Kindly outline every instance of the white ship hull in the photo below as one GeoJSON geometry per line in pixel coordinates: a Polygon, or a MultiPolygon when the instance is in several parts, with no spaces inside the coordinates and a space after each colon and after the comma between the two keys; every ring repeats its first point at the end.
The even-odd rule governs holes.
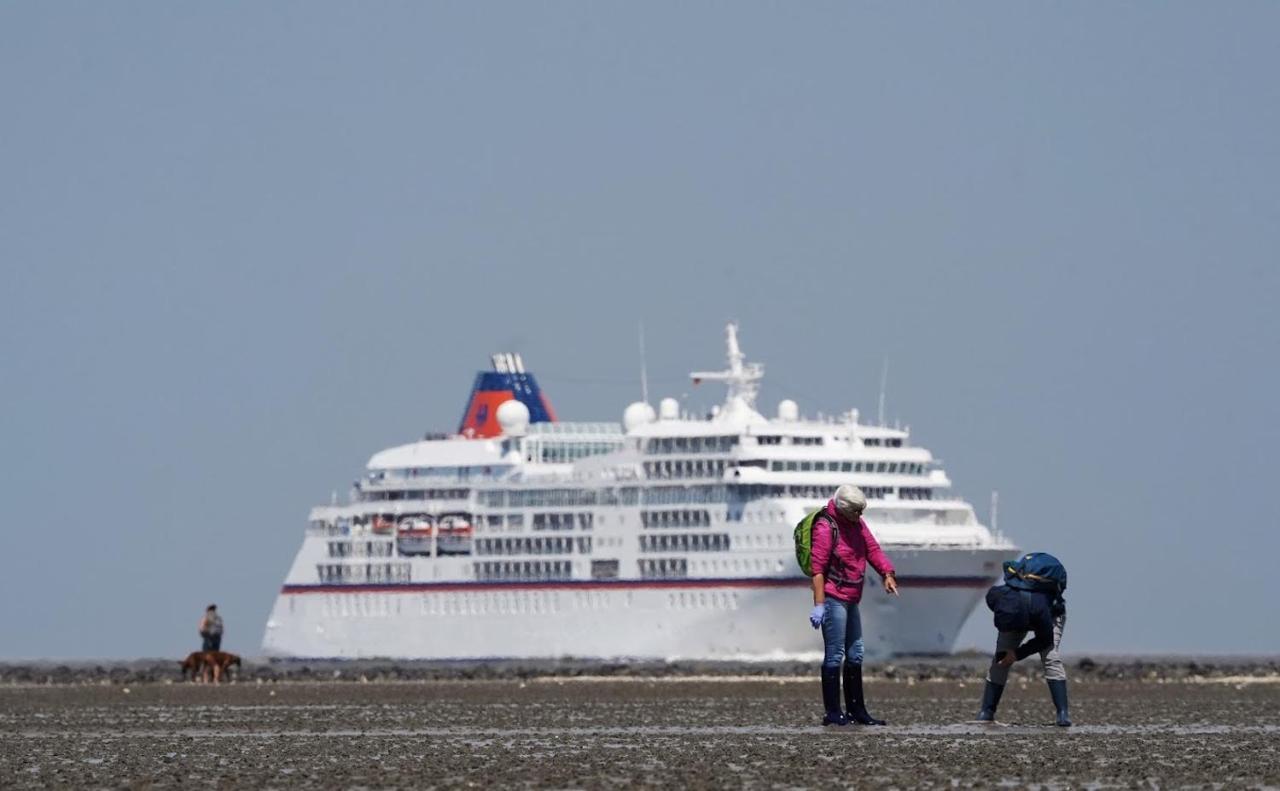
{"type": "MultiPolygon", "coordinates": [[[[761,577],[736,579],[485,584],[452,583],[339,586],[310,585],[286,586],[276,600],[263,645],[268,655],[313,658],[395,658],[450,659],[563,657],[681,659],[808,658],[821,652],[821,638],[806,622],[811,596],[807,577],[761,577]]],[[[950,652],[959,630],[995,576],[999,561],[1008,554],[1008,549],[925,549],[887,546],[903,584],[899,598],[888,595],[870,578],[860,607],[868,657],[950,652]]]]}

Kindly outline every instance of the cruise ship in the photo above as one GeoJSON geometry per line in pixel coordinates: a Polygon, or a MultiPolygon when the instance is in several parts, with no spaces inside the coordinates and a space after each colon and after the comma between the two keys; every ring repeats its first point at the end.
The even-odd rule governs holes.
{"type": "Polygon", "coordinates": [[[771,419],[756,409],[763,365],[744,361],[735,324],[727,325],[727,368],[690,374],[695,384],[721,383],[727,390],[723,403],[704,414],[688,414],[675,399],[629,404],[620,423],[560,421],[520,356],[495,354],[492,370],[478,373],[458,430],[380,451],[370,458],[347,503],[316,506],[267,623],[262,650],[269,656],[321,658],[523,658],[770,659],[811,657],[821,650],[820,636],[809,626],[810,584],[795,560],[792,528],[806,513],[826,503],[840,483],[856,483],[869,497],[865,520],[897,568],[900,597],[886,595],[870,569],[861,609],[868,656],[944,653],[1014,547],[979,521],[971,504],[951,494],[949,477],[929,451],[912,443],[907,429],[862,423],[855,409],[835,418],[803,418],[794,400],[781,400],[771,419]]]}

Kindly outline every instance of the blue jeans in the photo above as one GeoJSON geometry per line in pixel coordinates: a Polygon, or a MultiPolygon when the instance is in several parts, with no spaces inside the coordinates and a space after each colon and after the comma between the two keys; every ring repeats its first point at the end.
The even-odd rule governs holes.
{"type": "Polygon", "coordinates": [[[821,629],[824,643],[824,667],[840,667],[845,660],[854,665],[862,665],[864,647],[859,609],[856,603],[841,601],[828,596],[824,602],[824,617],[821,629]]]}

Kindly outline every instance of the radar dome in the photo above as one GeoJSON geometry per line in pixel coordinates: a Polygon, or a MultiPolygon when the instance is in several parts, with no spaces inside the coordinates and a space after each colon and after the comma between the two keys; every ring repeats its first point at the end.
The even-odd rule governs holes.
{"type": "Polygon", "coordinates": [[[663,420],[676,420],[679,416],[679,402],[674,398],[667,397],[661,400],[659,407],[659,417],[663,420]]]}
{"type": "Polygon", "coordinates": [[[506,401],[499,406],[496,412],[496,418],[504,435],[511,436],[520,436],[526,433],[530,422],[530,413],[528,407],[518,400],[512,399],[506,401]]]}
{"type": "Polygon", "coordinates": [[[777,415],[779,420],[791,422],[797,421],[799,417],[799,412],[797,403],[793,400],[789,399],[785,399],[778,403],[777,415]]]}
{"type": "Polygon", "coordinates": [[[625,409],[623,417],[624,430],[629,433],[640,426],[653,422],[656,418],[656,413],[652,406],[644,402],[634,402],[625,409]]]}

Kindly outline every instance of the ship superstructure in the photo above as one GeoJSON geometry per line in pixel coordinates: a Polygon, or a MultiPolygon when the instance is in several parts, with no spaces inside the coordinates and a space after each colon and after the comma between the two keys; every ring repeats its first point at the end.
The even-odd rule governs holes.
{"type": "Polygon", "coordinates": [[[745,362],[733,323],[726,328],[727,369],[691,374],[695,382],[724,382],[726,401],[706,415],[689,416],[674,399],[628,405],[621,424],[560,422],[518,355],[495,355],[493,370],[478,375],[458,431],[381,451],[370,459],[347,504],[317,506],[269,619],[263,651],[281,656],[445,658],[549,657],[744,658],[810,655],[821,645],[807,621],[809,582],[795,563],[791,528],[805,513],[827,502],[838,484],[855,482],[870,498],[865,519],[899,570],[901,598],[890,597],[869,579],[861,610],[869,653],[941,653],[951,650],[956,634],[1013,547],[978,522],[971,504],[950,494],[950,480],[927,449],[912,445],[906,430],[862,423],[855,409],[835,419],[803,419],[794,401],[783,400],[769,419],[755,408],[763,366],[745,362]]]}

